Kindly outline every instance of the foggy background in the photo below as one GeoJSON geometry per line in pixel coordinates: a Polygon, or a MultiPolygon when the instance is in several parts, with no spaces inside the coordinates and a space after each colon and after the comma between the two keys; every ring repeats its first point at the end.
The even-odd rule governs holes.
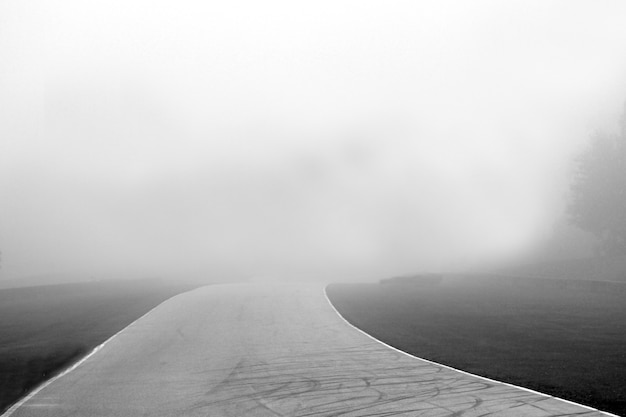
{"type": "Polygon", "coordinates": [[[458,270],[535,253],[562,227],[573,157],[584,148],[593,129],[615,129],[626,93],[626,3],[618,1],[433,1],[223,2],[132,0],[3,1],[0,5],[0,280],[45,274],[103,277],[260,277],[350,279],[423,271],[458,270]]]}

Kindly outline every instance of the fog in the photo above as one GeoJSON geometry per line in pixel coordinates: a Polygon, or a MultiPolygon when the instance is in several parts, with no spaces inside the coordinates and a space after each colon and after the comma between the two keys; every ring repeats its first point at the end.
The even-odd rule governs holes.
{"type": "Polygon", "coordinates": [[[626,3],[618,1],[438,1],[218,2],[146,0],[67,0],[27,1],[5,0],[0,5],[0,280],[39,274],[80,274],[95,277],[142,276],[226,278],[353,279],[425,271],[457,270],[524,255],[549,238],[563,214],[573,156],[582,149],[594,129],[614,126],[626,97],[626,3]]]}

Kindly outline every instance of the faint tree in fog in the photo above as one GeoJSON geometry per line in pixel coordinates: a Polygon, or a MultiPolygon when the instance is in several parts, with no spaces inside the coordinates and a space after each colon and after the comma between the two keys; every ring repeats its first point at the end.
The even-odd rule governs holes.
{"type": "Polygon", "coordinates": [[[599,131],[595,134],[590,145],[576,160],[576,170],[571,189],[571,198],[568,210],[571,222],[582,229],[592,233],[602,242],[599,248],[602,255],[611,255],[626,254],[626,106],[621,121],[619,134],[610,135],[599,131]]]}

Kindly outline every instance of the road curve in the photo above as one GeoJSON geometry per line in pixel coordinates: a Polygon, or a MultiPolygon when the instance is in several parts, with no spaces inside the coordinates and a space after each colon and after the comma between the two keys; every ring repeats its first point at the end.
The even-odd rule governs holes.
{"type": "Polygon", "coordinates": [[[524,416],[600,416],[604,414],[574,404],[466,374],[402,354],[375,341],[346,324],[328,304],[321,285],[277,284],[233,284],[209,286],[173,297],[124,330],[73,370],[42,389],[12,412],[12,417],[85,416],[212,416],[297,416],[304,417],[339,416],[524,416]]]}

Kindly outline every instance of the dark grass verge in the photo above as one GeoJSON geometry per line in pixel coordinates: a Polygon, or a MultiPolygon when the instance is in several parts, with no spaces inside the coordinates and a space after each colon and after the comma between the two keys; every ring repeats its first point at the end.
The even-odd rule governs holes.
{"type": "Polygon", "coordinates": [[[0,290],[0,414],[39,385],[58,374],[112,336],[162,302],[175,295],[199,287],[197,283],[168,284],[154,280],[137,280],[55,285],[0,290]]]}
{"type": "Polygon", "coordinates": [[[626,296],[622,293],[595,293],[573,289],[565,290],[540,286],[514,287],[482,283],[474,285],[442,285],[431,289],[408,285],[349,284],[332,284],[327,289],[328,297],[339,312],[352,324],[378,339],[410,354],[475,374],[525,387],[620,415],[626,415],[626,296]]]}

